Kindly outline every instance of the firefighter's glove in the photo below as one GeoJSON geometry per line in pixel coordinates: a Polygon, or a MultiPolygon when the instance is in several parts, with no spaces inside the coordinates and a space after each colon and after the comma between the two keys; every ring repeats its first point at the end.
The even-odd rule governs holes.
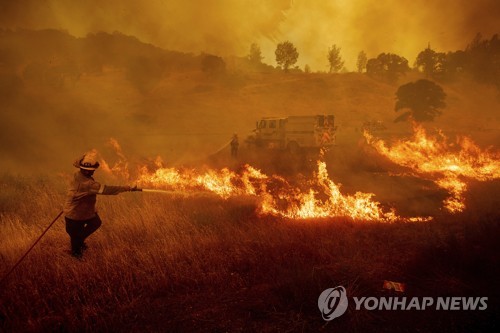
{"type": "Polygon", "coordinates": [[[130,188],[130,191],[141,191],[141,189],[137,187],[137,185],[135,185],[135,186],[130,188]]]}

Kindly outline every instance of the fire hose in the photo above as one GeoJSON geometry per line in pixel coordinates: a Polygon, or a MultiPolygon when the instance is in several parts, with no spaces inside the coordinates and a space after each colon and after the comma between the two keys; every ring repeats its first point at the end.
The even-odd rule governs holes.
{"type": "Polygon", "coordinates": [[[61,210],[58,214],[49,225],[36,240],[26,252],[15,264],[3,277],[0,281],[0,286],[2,286],[5,281],[6,281],[8,277],[19,265],[29,253],[42,238],[53,225],[59,218],[63,213],[61,210]]]}

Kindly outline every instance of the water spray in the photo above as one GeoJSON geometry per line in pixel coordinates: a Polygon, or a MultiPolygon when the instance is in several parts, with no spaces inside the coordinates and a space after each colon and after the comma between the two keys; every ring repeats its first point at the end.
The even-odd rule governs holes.
{"type": "Polygon", "coordinates": [[[157,193],[173,195],[192,196],[192,197],[197,196],[207,196],[209,197],[216,196],[216,194],[210,192],[202,191],[191,191],[187,192],[187,191],[172,190],[152,189],[138,188],[134,188],[130,190],[133,191],[138,191],[148,193],[157,193]]]}

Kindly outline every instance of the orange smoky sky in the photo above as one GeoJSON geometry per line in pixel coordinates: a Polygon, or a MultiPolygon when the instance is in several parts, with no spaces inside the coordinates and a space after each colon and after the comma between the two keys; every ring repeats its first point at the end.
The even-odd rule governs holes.
{"type": "Polygon", "coordinates": [[[354,71],[357,55],[362,49],[371,58],[383,52],[392,52],[406,57],[412,65],[417,54],[430,43],[433,49],[444,52],[464,49],[478,31],[488,38],[500,30],[500,0],[386,0],[382,1],[354,0],[195,0],[186,1],[138,0],[77,1],[55,0],[19,0],[15,1],[3,1],[0,5],[0,27],[7,28],[45,29],[50,28],[67,30],[70,34],[81,37],[90,32],[102,31],[111,32],[116,31],[135,36],[141,40],[168,49],[194,53],[205,52],[225,56],[243,56],[247,54],[251,43],[257,43],[263,51],[264,62],[275,66],[274,52],[277,42],[288,40],[295,44],[300,54],[298,64],[301,68],[307,64],[314,70],[328,70],[326,55],[333,43],[339,46],[348,69],[354,71]]]}

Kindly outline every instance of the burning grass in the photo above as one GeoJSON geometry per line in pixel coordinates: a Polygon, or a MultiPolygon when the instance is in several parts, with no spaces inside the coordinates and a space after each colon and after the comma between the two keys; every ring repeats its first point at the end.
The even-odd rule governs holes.
{"type": "Polygon", "coordinates": [[[451,142],[443,133],[439,132],[433,136],[428,134],[422,126],[414,124],[414,133],[412,138],[395,142],[389,147],[384,141],[374,138],[370,133],[364,133],[366,139],[379,153],[395,163],[408,168],[420,175],[431,177],[437,185],[448,191],[450,195],[443,203],[445,208],[452,213],[461,212],[465,209],[464,194],[467,190],[467,180],[489,181],[500,178],[500,154],[491,148],[483,150],[467,137],[458,137],[456,142],[451,142]]]}
{"type": "Polygon", "coordinates": [[[113,138],[110,142],[117,154],[118,160],[113,166],[103,161],[104,169],[110,175],[124,179],[141,187],[148,187],[147,191],[161,190],[179,192],[189,196],[195,195],[203,192],[212,194],[226,200],[230,198],[245,196],[251,196],[255,198],[257,203],[257,211],[260,216],[269,215],[293,219],[329,218],[342,217],[362,221],[393,222],[398,221],[415,222],[430,221],[432,217],[402,217],[397,215],[394,208],[384,209],[381,204],[373,199],[376,194],[357,191],[351,195],[341,193],[341,184],[337,184],[329,177],[322,151],[318,160],[316,170],[309,179],[302,176],[288,179],[276,174],[268,175],[253,166],[246,164],[234,171],[226,167],[220,169],[206,168],[200,170],[183,168],[165,167],[161,159],[157,158],[149,165],[140,166],[137,172],[130,172],[129,164],[118,143],[113,138]]]}
{"type": "MultiPolygon", "coordinates": [[[[132,193],[99,198],[99,213],[105,223],[88,241],[90,248],[81,262],[67,255],[68,241],[62,220],[58,222],[0,290],[1,329],[7,331],[239,331],[318,331],[324,324],[316,305],[318,295],[326,288],[342,284],[353,297],[379,294],[383,279],[407,282],[409,295],[441,296],[484,295],[492,298],[491,306],[485,313],[374,313],[351,311],[327,327],[337,330],[365,331],[383,327],[390,332],[408,329],[408,325],[430,331],[453,327],[458,331],[493,327],[498,319],[492,315],[499,309],[493,301],[498,295],[496,281],[499,271],[497,241],[499,233],[498,213],[493,204],[484,206],[490,196],[498,195],[498,188],[477,182],[474,194],[484,196],[479,208],[471,201],[468,214],[421,224],[395,223],[357,223],[345,218],[293,220],[271,215],[261,216],[256,212],[256,202],[245,197],[222,199],[215,196],[186,198],[182,196],[132,193]]],[[[57,212],[65,191],[63,183],[55,180],[41,182],[4,177],[1,183],[3,193],[11,193],[3,201],[0,229],[0,272],[5,272],[28,247],[57,212]]]]}
{"type": "Polygon", "coordinates": [[[240,173],[233,172],[226,168],[219,170],[212,169],[200,174],[193,170],[182,170],[160,167],[152,173],[142,172],[137,184],[155,188],[163,188],[187,192],[200,191],[208,191],[224,199],[239,196],[254,196],[259,197],[257,210],[260,215],[271,215],[294,219],[322,218],[331,217],[346,217],[358,220],[364,220],[384,222],[391,222],[404,219],[397,216],[394,211],[384,212],[378,202],[372,200],[373,194],[357,192],[353,195],[343,195],[340,190],[340,186],[334,183],[328,176],[325,162],[318,162],[318,171],[314,174],[314,178],[299,184],[293,185],[282,177],[276,175],[268,176],[249,165],[245,165],[240,173]]]}

